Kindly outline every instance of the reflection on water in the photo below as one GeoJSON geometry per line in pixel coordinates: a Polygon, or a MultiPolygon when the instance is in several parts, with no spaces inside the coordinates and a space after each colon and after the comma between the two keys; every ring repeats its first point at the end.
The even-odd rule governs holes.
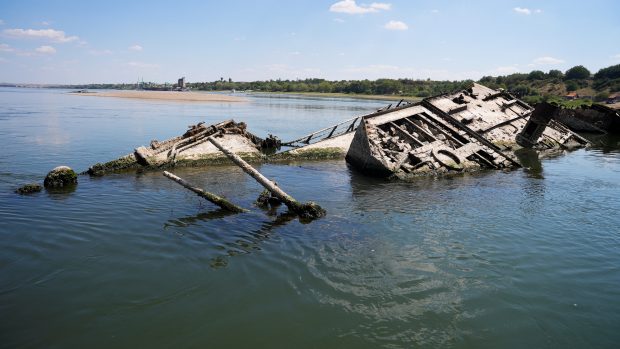
{"type": "Polygon", "coordinates": [[[516,151],[515,154],[517,158],[521,164],[528,175],[532,178],[540,179],[544,179],[543,172],[543,168],[542,163],[537,152],[532,149],[523,148],[516,151]]]}
{"type": "Polygon", "coordinates": [[[97,178],[81,176],[73,193],[42,193],[26,197],[12,193],[23,182],[42,181],[45,173],[63,163],[79,170],[99,161],[115,158],[154,138],[163,139],[198,121],[214,122],[232,117],[247,122],[253,132],[291,138],[380,107],[384,102],[252,97],[251,103],[192,105],[67,96],[56,91],[0,89],[0,145],[5,150],[0,160],[0,308],[0,331],[3,347],[268,347],[272,348],[485,347],[613,348],[619,340],[620,230],[620,153],[613,137],[589,149],[541,159],[529,151],[519,155],[525,168],[509,172],[489,171],[446,178],[423,178],[410,182],[393,182],[362,176],[348,168],[344,160],[261,165],[257,168],[300,201],[315,200],[327,209],[328,215],[307,225],[286,214],[286,206],[267,211],[252,205],[263,188],[234,165],[177,169],[173,172],[197,186],[224,196],[251,212],[231,215],[156,173],[120,174],[97,178]],[[41,127],[35,131],[43,136],[60,124],[69,141],[43,145],[27,139],[29,127],[41,127]],[[49,114],[59,118],[56,125],[45,124],[49,114]]]}
{"type": "MultiPolygon", "coordinates": [[[[213,238],[220,240],[216,243],[219,247],[214,253],[218,255],[211,258],[210,266],[214,268],[224,267],[228,265],[227,258],[239,255],[248,254],[256,250],[260,250],[260,245],[262,241],[269,239],[274,229],[285,225],[291,221],[297,219],[296,215],[288,212],[277,214],[276,209],[265,210],[268,215],[273,216],[273,219],[261,223],[259,229],[235,236],[236,239],[231,241],[229,236],[217,236],[213,238]]],[[[175,232],[178,236],[182,236],[186,234],[185,229],[191,226],[196,226],[199,230],[202,222],[220,219],[237,214],[223,209],[218,210],[200,213],[197,215],[168,220],[164,225],[164,230],[171,228],[176,228],[175,232]]]]}

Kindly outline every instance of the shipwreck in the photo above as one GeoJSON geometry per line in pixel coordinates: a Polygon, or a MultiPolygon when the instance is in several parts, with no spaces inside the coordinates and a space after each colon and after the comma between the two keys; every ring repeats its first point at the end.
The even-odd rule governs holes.
{"type": "Polygon", "coordinates": [[[487,169],[508,169],[521,167],[513,152],[521,148],[530,148],[543,152],[575,149],[586,145],[587,141],[557,120],[562,109],[545,103],[534,108],[502,90],[494,90],[474,83],[469,89],[431,97],[415,103],[401,101],[394,106],[390,105],[375,112],[346,120],[291,141],[283,142],[271,135],[263,139],[249,132],[245,123],[230,120],[207,126],[203,123],[191,126],[183,135],[162,141],[152,140],[149,146],[138,147],[131,153],[112,161],[91,166],[87,172],[92,175],[103,175],[110,172],[135,169],[143,170],[230,163],[229,157],[223,155],[210,140],[214,137],[229,151],[250,162],[267,162],[306,159],[344,158],[355,169],[369,175],[404,178],[426,175],[440,175],[487,169]]]}
{"type": "Polygon", "coordinates": [[[471,88],[459,92],[430,97],[419,102],[383,111],[364,117],[356,132],[346,156],[347,162],[360,171],[372,175],[405,178],[422,175],[435,175],[477,170],[485,168],[496,169],[505,169],[521,167],[514,155],[514,151],[520,148],[533,148],[540,151],[578,148],[587,144],[586,140],[554,119],[560,108],[544,103],[535,109],[506,92],[493,90],[475,83],[471,88]]]}

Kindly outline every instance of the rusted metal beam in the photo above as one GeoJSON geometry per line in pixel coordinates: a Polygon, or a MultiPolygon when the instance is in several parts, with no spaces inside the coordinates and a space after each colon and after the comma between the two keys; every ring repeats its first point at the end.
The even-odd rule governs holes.
{"type": "Polygon", "coordinates": [[[237,155],[227,149],[214,138],[214,135],[208,138],[210,142],[227,156],[232,161],[240,167],[245,172],[256,180],[260,184],[271,192],[275,196],[279,199],[292,211],[304,218],[308,218],[310,219],[322,217],[326,214],[325,210],[315,203],[311,202],[302,204],[289,195],[281,189],[272,181],[268,179],[237,155]]]}

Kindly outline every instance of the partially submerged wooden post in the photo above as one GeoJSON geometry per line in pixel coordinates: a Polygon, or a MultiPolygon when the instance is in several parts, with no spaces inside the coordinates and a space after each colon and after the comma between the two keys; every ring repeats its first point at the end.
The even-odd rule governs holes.
{"type": "Polygon", "coordinates": [[[169,172],[165,171],[162,174],[166,177],[176,182],[186,188],[192,191],[198,195],[219,206],[225,209],[236,213],[247,212],[247,210],[240,207],[219,196],[199,188],[193,186],[181,178],[169,172]]]}
{"type": "Polygon", "coordinates": [[[264,187],[283,202],[289,209],[304,218],[318,218],[324,216],[326,211],[317,204],[313,202],[310,202],[302,204],[297,201],[278,187],[275,183],[268,179],[237,155],[225,148],[218,141],[214,139],[214,136],[209,136],[208,140],[228,157],[232,161],[240,167],[245,172],[251,176],[264,187]]]}

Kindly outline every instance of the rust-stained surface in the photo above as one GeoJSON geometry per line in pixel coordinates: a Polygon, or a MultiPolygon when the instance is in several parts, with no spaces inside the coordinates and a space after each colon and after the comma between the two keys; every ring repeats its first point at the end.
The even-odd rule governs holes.
{"type": "Polygon", "coordinates": [[[505,92],[493,90],[475,83],[471,88],[460,92],[432,97],[417,103],[398,108],[390,112],[366,116],[357,129],[345,159],[361,172],[374,175],[404,178],[423,175],[433,175],[473,171],[485,168],[495,169],[514,168],[521,166],[511,152],[522,147],[533,148],[537,150],[572,149],[585,145],[586,141],[553,119],[556,112],[554,106],[537,109],[537,118],[531,118],[534,109],[505,92]]]}
{"type": "Polygon", "coordinates": [[[366,119],[357,130],[350,148],[346,156],[347,161],[362,172],[382,176],[394,175],[398,177],[405,177],[417,175],[469,171],[482,168],[494,168],[499,169],[518,166],[516,161],[498,149],[485,144],[461,129],[452,125],[443,118],[422,105],[414,105],[394,112],[366,119]]]}
{"type": "MultiPolygon", "coordinates": [[[[501,148],[510,150],[519,147],[516,143],[516,135],[523,130],[534,108],[503,91],[494,90],[479,84],[473,84],[472,88],[458,92],[425,99],[422,103],[432,109],[436,109],[439,113],[453,118],[501,148]]],[[[539,150],[558,148],[573,148],[583,145],[581,140],[577,141],[577,136],[552,119],[535,146],[539,150]]]]}
{"type": "Polygon", "coordinates": [[[585,106],[573,109],[562,109],[557,116],[557,120],[561,122],[572,130],[579,132],[596,133],[620,133],[620,111],[600,104],[594,104],[591,106],[585,106]]]}

